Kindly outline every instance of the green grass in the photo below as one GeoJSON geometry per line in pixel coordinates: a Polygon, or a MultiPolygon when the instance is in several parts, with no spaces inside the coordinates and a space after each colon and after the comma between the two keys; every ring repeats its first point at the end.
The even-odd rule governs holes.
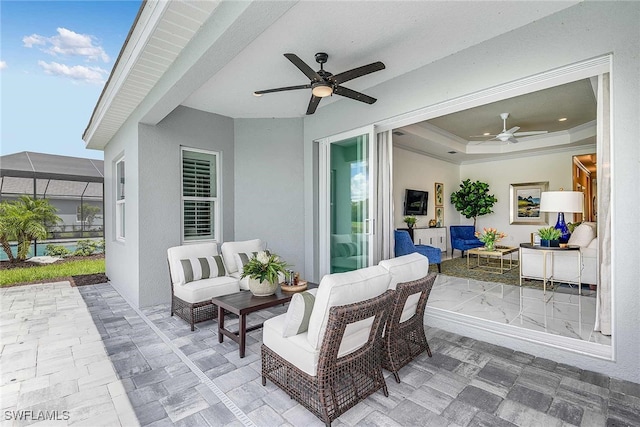
{"type": "Polygon", "coordinates": [[[105,272],[105,259],[91,259],[83,260],[71,261],[59,264],[53,264],[42,266],[23,268],[6,269],[0,272],[0,286],[22,283],[28,283],[46,280],[56,281],[63,278],[76,275],[103,273],[105,272]]]}

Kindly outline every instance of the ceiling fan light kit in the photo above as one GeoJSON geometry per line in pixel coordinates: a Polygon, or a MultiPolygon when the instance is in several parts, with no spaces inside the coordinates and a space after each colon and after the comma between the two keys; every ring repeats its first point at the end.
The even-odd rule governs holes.
{"type": "Polygon", "coordinates": [[[323,68],[323,64],[327,62],[329,55],[323,52],[315,53],[316,62],[320,64],[320,70],[315,71],[296,55],[292,53],[286,53],[283,55],[308,77],[311,83],[304,85],[292,86],[256,91],[253,94],[258,97],[268,93],[302,89],[312,89],[311,97],[306,114],[309,115],[315,112],[319,103],[322,98],[335,94],[369,104],[375,103],[376,99],[362,93],[346,88],[340,84],[362,76],[384,69],[385,65],[381,62],[376,62],[334,75],[323,68]]]}

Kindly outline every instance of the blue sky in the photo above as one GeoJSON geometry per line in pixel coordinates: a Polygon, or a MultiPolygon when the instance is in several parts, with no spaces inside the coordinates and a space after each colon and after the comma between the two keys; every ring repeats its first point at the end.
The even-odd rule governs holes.
{"type": "Polygon", "coordinates": [[[140,7],[141,1],[2,1],[0,3],[0,102],[0,126],[1,130],[0,151],[1,155],[27,151],[102,159],[102,151],[86,150],[82,137],[95,105],[140,7]]]}

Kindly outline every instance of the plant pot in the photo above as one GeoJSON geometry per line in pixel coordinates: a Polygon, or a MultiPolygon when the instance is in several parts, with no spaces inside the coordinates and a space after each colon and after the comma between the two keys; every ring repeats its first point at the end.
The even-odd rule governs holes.
{"type": "Polygon", "coordinates": [[[545,247],[559,247],[560,245],[560,241],[558,240],[553,240],[541,239],[540,244],[540,246],[545,247]]]}
{"type": "Polygon", "coordinates": [[[273,295],[276,291],[278,287],[278,283],[273,283],[266,280],[261,283],[258,279],[249,278],[248,285],[249,283],[249,288],[253,295],[258,297],[267,296],[273,295]]]}

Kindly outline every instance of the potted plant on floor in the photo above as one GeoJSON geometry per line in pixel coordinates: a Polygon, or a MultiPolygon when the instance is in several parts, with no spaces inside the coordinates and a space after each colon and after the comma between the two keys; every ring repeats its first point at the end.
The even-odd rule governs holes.
{"type": "Polygon", "coordinates": [[[542,228],[537,231],[540,237],[540,245],[544,247],[559,247],[559,239],[561,235],[561,231],[552,227],[548,227],[546,228],[542,228]]]}
{"type": "Polygon", "coordinates": [[[480,181],[472,182],[468,178],[460,184],[460,189],[451,194],[451,202],[460,213],[468,219],[474,218],[474,229],[476,225],[476,218],[493,212],[492,207],[497,201],[494,195],[489,194],[489,184],[480,181]]]}

